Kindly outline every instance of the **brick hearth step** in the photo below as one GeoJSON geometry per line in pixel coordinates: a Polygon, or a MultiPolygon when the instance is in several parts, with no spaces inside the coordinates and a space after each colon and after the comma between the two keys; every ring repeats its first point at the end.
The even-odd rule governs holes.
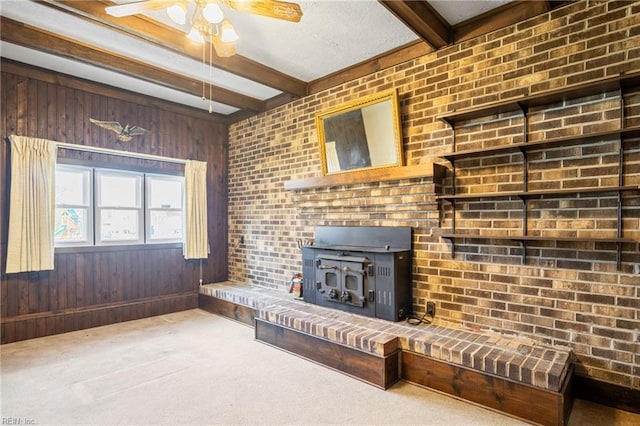
{"type": "Polygon", "coordinates": [[[304,357],[385,389],[401,379],[454,395],[521,418],[543,424],[565,424],[571,405],[570,385],[573,372],[573,355],[571,349],[546,345],[527,338],[491,332],[470,330],[434,325],[415,326],[356,315],[295,300],[290,295],[281,290],[234,282],[226,282],[200,286],[200,307],[255,326],[256,339],[304,357]]]}

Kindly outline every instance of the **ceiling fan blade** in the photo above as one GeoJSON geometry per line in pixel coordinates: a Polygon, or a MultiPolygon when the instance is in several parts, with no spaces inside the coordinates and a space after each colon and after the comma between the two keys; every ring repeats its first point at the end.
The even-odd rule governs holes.
{"type": "Polygon", "coordinates": [[[105,10],[109,15],[116,17],[123,17],[146,12],[162,9],[172,5],[176,0],[144,0],[130,3],[115,5],[106,7],[105,10]]]}
{"type": "Polygon", "coordinates": [[[236,54],[236,50],[234,45],[230,43],[225,43],[220,40],[219,36],[213,36],[211,39],[214,48],[218,57],[230,57],[236,54]]]}
{"type": "Polygon", "coordinates": [[[252,1],[234,0],[222,0],[225,5],[238,11],[249,13],[295,22],[299,22],[302,16],[302,12],[299,4],[275,0],[256,0],[252,1]]]}

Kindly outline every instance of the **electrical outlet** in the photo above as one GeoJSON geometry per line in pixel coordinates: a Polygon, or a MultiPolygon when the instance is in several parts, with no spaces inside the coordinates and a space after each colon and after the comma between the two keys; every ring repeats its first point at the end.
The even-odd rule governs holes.
{"type": "Polygon", "coordinates": [[[431,316],[434,317],[435,317],[436,307],[435,303],[430,301],[428,301],[426,305],[426,314],[431,316]]]}

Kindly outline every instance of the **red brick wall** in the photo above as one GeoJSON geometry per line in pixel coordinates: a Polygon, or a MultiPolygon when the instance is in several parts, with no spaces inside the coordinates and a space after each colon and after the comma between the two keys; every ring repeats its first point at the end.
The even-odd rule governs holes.
{"type": "MultiPolygon", "coordinates": [[[[455,110],[582,83],[640,69],[640,3],[581,1],[529,20],[318,93],[235,124],[230,128],[229,177],[230,278],[273,286],[286,286],[291,275],[301,269],[297,238],[311,238],[316,225],[413,226],[413,295],[415,311],[423,311],[427,300],[437,301],[439,322],[519,333],[556,344],[572,346],[578,357],[576,373],[640,390],[640,261],[637,244],[623,244],[621,272],[616,269],[615,245],[589,242],[542,242],[527,249],[526,263],[522,265],[520,246],[495,240],[459,242],[452,258],[449,242],[439,237],[450,229],[451,211],[446,202],[436,200],[435,185],[431,177],[288,191],[283,188],[286,181],[321,175],[314,114],[330,107],[395,86],[401,99],[405,159],[408,165],[421,165],[429,172],[434,161],[447,164],[439,155],[451,151],[452,130],[436,117],[455,110]]],[[[600,142],[531,152],[530,189],[616,184],[618,140],[610,138],[600,142]]],[[[615,236],[616,194],[590,194],[551,200],[534,200],[528,223],[532,235],[615,236]]],[[[614,91],[531,110],[530,140],[605,130],[619,125],[619,94],[614,91]]],[[[460,190],[479,192],[518,189],[523,183],[518,154],[457,162],[460,190]]],[[[519,199],[465,201],[455,217],[459,229],[482,227],[485,232],[521,232],[522,209],[519,199]]],[[[458,130],[457,149],[471,149],[498,144],[522,142],[522,119],[515,117],[497,117],[489,123],[470,122],[458,130]]],[[[640,240],[640,198],[637,193],[625,196],[623,214],[624,236],[640,240]]],[[[625,185],[640,185],[640,143],[636,140],[625,144],[625,185]]],[[[640,87],[628,90],[624,101],[628,124],[640,123],[640,87]]]]}

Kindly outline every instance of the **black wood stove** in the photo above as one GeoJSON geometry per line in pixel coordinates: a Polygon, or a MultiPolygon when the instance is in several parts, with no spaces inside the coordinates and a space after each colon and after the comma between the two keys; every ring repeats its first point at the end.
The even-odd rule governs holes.
{"type": "Polygon", "coordinates": [[[373,317],[395,321],[403,320],[411,311],[411,227],[341,227],[321,226],[315,228],[315,244],[302,246],[303,280],[303,299],[308,302],[373,317]]]}

